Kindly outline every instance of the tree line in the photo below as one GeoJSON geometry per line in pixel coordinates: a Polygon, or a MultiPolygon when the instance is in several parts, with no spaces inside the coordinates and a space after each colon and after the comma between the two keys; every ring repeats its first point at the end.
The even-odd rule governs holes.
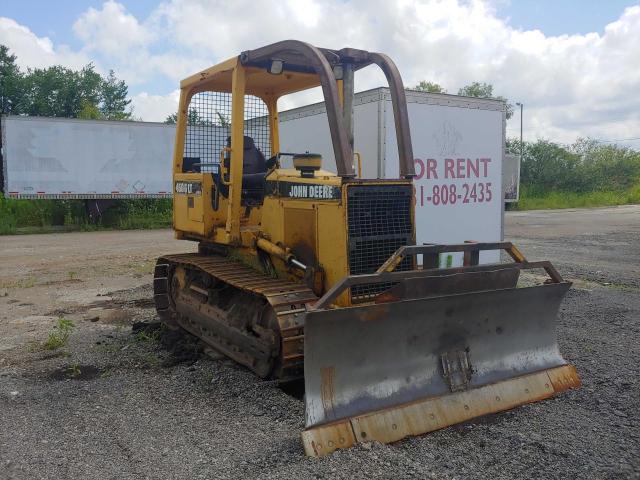
{"type": "Polygon", "coordinates": [[[78,71],[58,65],[42,68],[32,68],[22,71],[17,64],[17,57],[11,53],[5,45],[0,45],[0,113],[7,114],[75,118],[115,120],[132,120],[131,101],[128,97],[128,88],[125,82],[117,78],[112,69],[107,76],[100,75],[91,62],[78,71]]]}
{"type": "MultiPolygon", "coordinates": [[[[493,85],[482,82],[472,82],[471,84],[461,87],[458,91],[458,95],[470,97],[494,99],[499,100],[504,102],[506,106],[506,118],[508,119],[512,117],[513,113],[513,106],[504,96],[494,96],[493,91],[493,85]]],[[[432,93],[447,93],[446,89],[437,83],[423,80],[413,87],[414,90],[422,91],[432,93]]]]}
{"type": "MultiPolygon", "coordinates": [[[[564,145],[542,139],[535,142],[525,142],[522,146],[521,185],[530,195],[541,196],[554,191],[585,193],[601,191],[626,191],[640,186],[640,152],[628,147],[612,144],[603,144],[593,139],[581,138],[571,145],[564,145]]],[[[521,151],[520,139],[507,139],[507,152],[518,155],[521,151]]]]}

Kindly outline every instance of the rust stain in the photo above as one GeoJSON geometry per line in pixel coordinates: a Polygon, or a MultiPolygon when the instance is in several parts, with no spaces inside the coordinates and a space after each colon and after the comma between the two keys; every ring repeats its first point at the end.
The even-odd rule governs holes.
{"type": "Polygon", "coordinates": [[[388,292],[384,292],[376,297],[374,301],[377,304],[395,302],[402,300],[402,299],[398,297],[398,296],[388,292]]]}
{"type": "Polygon", "coordinates": [[[389,305],[381,304],[380,308],[364,309],[360,310],[357,314],[359,318],[359,320],[367,322],[371,321],[387,319],[389,317],[390,307],[389,305]]]}
{"type": "Polygon", "coordinates": [[[334,390],[335,366],[329,366],[327,367],[321,367],[321,401],[326,417],[332,417],[334,412],[334,390]]]}
{"type": "MultiPolygon", "coordinates": [[[[570,388],[580,387],[580,381],[575,368],[571,364],[550,369],[461,392],[441,396],[425,398],[332,423],[322,425],[308,429],[303,432],[303,441],[307,455],[316,456],[324,456],[339,448],[347,448],[358,442],[375,440],[384,443],[392,443],[408,436],[423,434],[480,416],[511,409],[520,405],[545,399],[570,388]]],[[[334,367],[325,367],[322,372],[322,400],[326,410],[325,400],[333,398],[333,391],[326,386],[331,386],[335,372],[334,367]]]]}
{"type": "Polygon", "coordinates": [[[550,370],[548,372],[549,378],[552,384],[554,391],[558,393],[571,389],[579,388],[581,385],[581,381],[575,368],[573,365],[568,365],[563,368],[550,370]]]}

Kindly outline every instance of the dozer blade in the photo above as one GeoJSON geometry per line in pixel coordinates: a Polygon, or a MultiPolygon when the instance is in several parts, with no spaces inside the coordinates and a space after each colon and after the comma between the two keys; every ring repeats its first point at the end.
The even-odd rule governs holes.
{"type": "MultiPolygon", "coordinates": [[[[415,293],[409,299],[345,308],[322,308],[308,312],[305,321],[305,375],[306,429],[303,433],[303,441],[307,455],[320,456],[359,442],[376,441],[387,443],[438,429],[476,417],[546,398],[580,384],[576,370],[561,357],[556,340],[555,325],[559,305],[571,284],[563,282],[523,288],[507,288],[499,281],[476,289],[462,288],[463,293],[441,294],[455,286],[473,283],[468,279],[478,273],[466,273],[456,280],[454,275],[441,280],[450,288],[441,288],[436,295],[416,298],[416,288],[404,289],[415,293]]],[[[424,283],[433,291],[434,278],[430,276],[424,283]]],[[[421,283],[415,279],[408,279],[408,285],[421,283]]]]}

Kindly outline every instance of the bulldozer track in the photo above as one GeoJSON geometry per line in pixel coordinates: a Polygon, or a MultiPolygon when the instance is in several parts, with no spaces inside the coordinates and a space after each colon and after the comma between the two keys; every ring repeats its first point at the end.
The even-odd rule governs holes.
{"type": "MultiPolygon", "coordinates": [[[[180,266],[205,272],[214,278],[242,291],[265,299],[275,313],[279,330],[280,342],[278,367],[269,375],[283,381],[288,381],[302,378],[304,369],[304,320],[308,305],[314,303],[318,298],[306,285],[281,279],[269,277],[237,261],[217,255],[187,254],[161,256],[157,261],[154,273],[154,299],[157,311],[161,319],[168,324],[176,323],[170,292],[171,276],[176,267],[180,266]]],[[[238,354],[258,360],[267,358],[273,352],[266,351],[263,345],[248,334],[229,326],[219,325],[215,334],[204,332],[186,318],[178,318],[177,323],[217,349],[237,360],[234,351],[241,350],[238,354]]],[[[247,361],[240,361],[244,364],[251,368],[247,361]]]]}

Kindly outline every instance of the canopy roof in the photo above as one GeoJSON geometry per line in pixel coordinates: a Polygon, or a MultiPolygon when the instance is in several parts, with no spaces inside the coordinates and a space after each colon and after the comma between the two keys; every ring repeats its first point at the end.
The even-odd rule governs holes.
{"type": "Polygon", "coordinates": [[[406,99],[401,77],[393,61],[385,54],[349,48],[338,50],[319,48],[302,41],[286,40],[252,50],[244,51],[238,56],[189,77],[181,82],[181,87],[188,96],[203,91],[231,92],[233,72],[240,64],[245,70],[245,93],[267,100],[318,86],[322,87],[338,175],[351,178],[355,176],[353,154],[351,124],[347,130],[345,116],[351,123],[352,109],[349,115],[343,115],[343,101],[346,111],[351,105],[353,94],[353,72],[374,63],[382,69],[388,81],[392,100],[398,149],[401,178],[412,178],[415,174],[406,99]],[[335,66],[342,66],[343,73],[348,72],[348,81],[340,82],[341,92],[339,92],[335,66]],[[272,74],[268,71],[275,61],[282,62],[282,73],[272,74]]]}
{"type": "Polygon", "coordinates": [[[194,92],[206,90],[230,92],[232,83],[232,70],[238,63],[246,67],[246,93],[261,97],[268,96],[278,97],[322,85],[319,74],[323,66],[333,67],[340,64],[349,63],[357,70],[371,64],[369,52],[350,48],[335,50],[313,47],[302,42],[288,40],[257,49],[243,52],[239,55],[184,79],[181,83],[181,88],[194,88],[194,92]],[[283,73],[275,75],[268,72],[273,60],[283,60],[283,73]]]}

